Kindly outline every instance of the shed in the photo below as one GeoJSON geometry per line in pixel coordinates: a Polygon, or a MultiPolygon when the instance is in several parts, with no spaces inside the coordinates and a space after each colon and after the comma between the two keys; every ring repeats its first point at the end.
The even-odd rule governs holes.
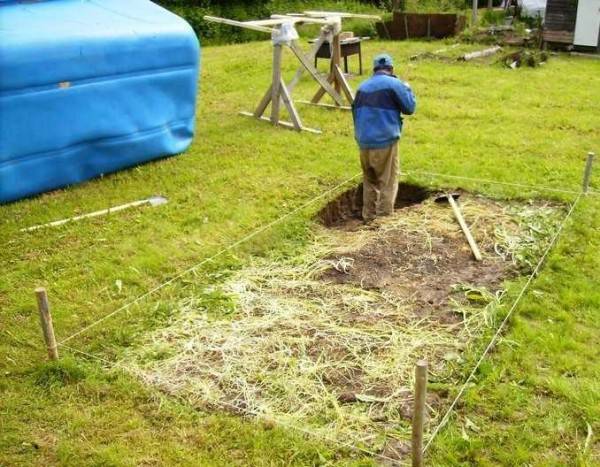
{"type": "Polygon", "coordinates": [[[193,138],[199,62],[199,43],[191,27],[182,19],[148,0],[0,0],[0,204],[79,182],[151,160],[184,152],[193,138]]]}
{"type": "Polygon", "coordinates": [[[600,0],[547,0],[543,38],[545,42],[572,46],[593,51],[600,51],[600,0]]]}

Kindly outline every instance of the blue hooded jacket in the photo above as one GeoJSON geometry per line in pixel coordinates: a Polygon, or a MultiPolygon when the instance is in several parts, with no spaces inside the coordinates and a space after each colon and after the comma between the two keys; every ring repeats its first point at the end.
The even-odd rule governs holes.
{"type": "Polygon", "coordinates": [[[357,92],[353,107],[353,113],[355,132],[355,137],[361,149],[372,149],[388,147],[400,138],[402,127],[402,114],[410,115],[414,113],[416,105],[416,99],[409,85],[395,77],[382,72],[376,72],[371,78],[361,84],[357,92]]]}

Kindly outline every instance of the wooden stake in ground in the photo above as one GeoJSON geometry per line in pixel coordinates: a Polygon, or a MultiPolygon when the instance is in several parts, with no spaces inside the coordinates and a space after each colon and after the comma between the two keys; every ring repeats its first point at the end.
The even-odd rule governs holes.
{"type": "Polygon", "coordinates": [[[57,343],[55,338],[51,314],[46,290],[43,288],[37,288],[35,291],[37,300],[41,326],[48,353],[50,360],[58,360],[59,357],[58,352],[57,343]]]}
{"type": "Polygon", "coordinates": [[[424,360],[419,360],[416,365],[415,370],[415,378],[414,401],[412,427],[412,463],[413,467],[423,467],[423,434],[426,415],[427,370],[427,362],[424,360]]]}
{"type": "Polygon", "coordinates": [[[593,163],[595,155],[593,152],[589,152],[587,158],[584,174],[582,188],[584,193],[587,193],[589,189],[589,185],[592,172],[593,163]]]}

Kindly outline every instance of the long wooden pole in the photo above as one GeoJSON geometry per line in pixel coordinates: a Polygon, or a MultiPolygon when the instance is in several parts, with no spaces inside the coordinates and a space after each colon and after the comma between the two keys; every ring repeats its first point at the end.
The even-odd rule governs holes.
{"type": "Polygon", "coordinates": [[[416,365],[415,370],[414,405],[413,410],[412,433],[412,463],[413,467],[423,467],[423,436],[426,413],[427,374],[427,361],[423,360],[419,360],[416,365]]]}
{"type": "Polygon", "coordinates": [[[478,16],[478,0],[473,0],[472,5],[472,26],[475,26],[477,22],[478,16]]]}
{"type": "Polygon", "coordinates": [[[40,287],[35,290],[40,318],[40,321],[47,350],[50,360],[58,360],[59,357],[56,339],[54,333],[52,319],[46,290],[40,287]]]}
{"type": "Polygon", "coordinates": [[[589,189],[590,180],[592,172],[594,157],[595,159],[595,155],[593,152],[589,152],[587,158],[584,174],[582,187],[584,193],[587,193],[589,189]]]}
{"type": "Polygon", "coordinates": [[[451,194],[448,196],[448,200],[453,210],[455,216],[468,242],[474,256],[477,261],[482,261],[482,256],[477,244],[471,233],[469,228],[456,202],[451,194]]]}
{"type": "Polygon", "coordinates": [[[263,26],[259,24],[255,24],[233,20],[217,17],[207,15],[202,18],[206,21],[233,26],[240,27],[270,34],[277,30],[273,28],[263,26]]]}
{"type": "Polygon", "coordinates": [[[84,219],[96,217],[118,212],[126,209],[140,206],[148,204],[152,206],[158,206],[169,202],[166,198],[159,196],[154,197],[121,205],[93,212],[69,218],[51,222],[46,224],[37,225],[21,229],[20,232],[29,232],[48,227],[60,226],[69,222],[82,220],[84,219]]]}

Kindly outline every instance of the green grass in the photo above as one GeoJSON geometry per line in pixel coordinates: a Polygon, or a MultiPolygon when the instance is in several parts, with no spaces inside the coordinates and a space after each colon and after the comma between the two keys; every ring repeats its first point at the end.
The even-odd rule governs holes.
{"type": "MultiPolygon", "coordinates": [[[[60,349],[65,358],[60,364],[46,364],[32,290],[39,285],[48,287],[58,339],[64,338],[263,225],[359,171],[350,114],[300,106],[305,125],[323,128],[324,135],[298,134],[238,116],[238,110],[252,110],[266,89],[270,76],[270,44],[262,43],[205,48],[198,113],[198,132],[192,147],[185,154],[29,200],[0,207],[0,265],[0,465],[309,465],[329,462],[369,464],[371,460],[280,428],[223,413],[198,413],[182,402],[168,398],[97,361],[60,349]],[[20,228],[144,198],[156,193],[169,197],[169,204],[158,208],[142,208],[33,233],[19,233],[20,228]]],[[[514,317],[505,338],[481,369],[448,428],[442,431],[431,452],[434,464],[593,465],[599,456],[600,306],[600,196],[590,196],[580,203],[559,244],[514,317]],[[593,432],[585,452],[588,422],[593,432]]],[[[418,113],[408,120],[401,146],[402,168],[578,190],[586,151],[600,149],[600,63],[561,55],[539,69],[508,70],[493,64],[467,64],[432,61],[408,62],[410,54],[444,47],[440,42],[369,42],[365,48],[366,58],[383,49],[397,56],[399,74],[410,81],[418,97],[418,113]]],[[[110,360],[138,341],[141,334],[164,324],[171,304],[244,264],[249,255],[292,256],[306,243],[316,205],[200,269],[194,281],[184,278],[145,301],[155,306],[133,307],[68,343],[74,347],[110,360]]],[[[569,202],[573,195],[464,181],[459,185],[497,197],[522,198],[546,196],[569,202]]],[[[297,91],[298,97],[309,97],[316,87],[306,79],[297,91]]],[[[286,53],[286,74],[292,74],[296,65],[286,53]]],[[[600,178],[596,174],[591,185],[600,191],[600,178]]],[[[418,182],[429,183],[429,177],[413,176],[418,182]]],[[[465,45],[451,53],[478,48],[465,45]]]]}

